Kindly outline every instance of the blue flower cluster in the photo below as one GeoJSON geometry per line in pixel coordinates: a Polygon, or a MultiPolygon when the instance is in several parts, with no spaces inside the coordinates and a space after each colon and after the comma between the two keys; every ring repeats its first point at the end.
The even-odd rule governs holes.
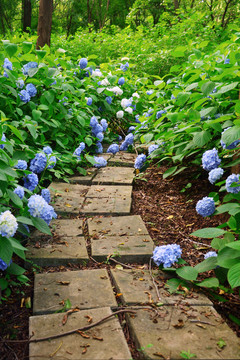
{"type": "Polygon", "coordinates": [[[153,257],[153,260],[157,266],[163,265],[164,268],[168,268],[172,266],[173,264],[174,263],[178,261],[181,256],[182,252],[182,251],[179,245],[175,244],[168,244],[170,245],[166,245],[158,246],[154,249],[152,259],[153,257]]]}
{"type": "Polygon", "coordinates": [[[225,184],[227,192],[236,194],[240,192],[240,186],[239,178],[239,174],[233,174],[229,176],[228,177],[226,180],[226,186],[225,184]],[[234,183],[237,183],[239,186],[230,186],[234,183]]]}
{"type": "Polygon", "coordinates": [[[213,214],[215,210],[215,204],[213,198],[209,197],[204,197],[204,198],[198,201],[196,206],[196,210],[198,214],[204,217],[209,216],[213,214]]]}
{"type": "Polygon", "coordinates": [[[101,143],[104,137],[103,133],[104,129],[103,131],[103,126],[98,123],[98,121],[95,116],[93,116],[90,121],[90,125],[92,129],[92,133],[101,143]]]}
{"type": "Polygon", "coordinates": [[[145,154],[142,154],[138,155],[135,161],[134,168],[137,169],[141,169],[143,166],[146,160],[146,156],[145,154]]]}
{"type": "Polygon", "coordinates": [[[221,168],[216,168],[214,169],[209,172],[208,179],[209,180],[211,184],[213,184],[222,177],[222,176],[224,172],[225,171],[221,168]]]}
{"type": "Polygon", "coordinates": [[[31,83],[30,83],[26,85],[26,91],[29,93],[30,97],[34,97],[37,93],[37,90],[35,86],[31,83]]]}
{"type": "Polygon", "coordinates": [[[112,102],[112,97],[111,96],[107,96],[106,98],[106,102],[110,105],[112,102]]]}
{"type": "Polygon", "coordinates": [[[20,199],[23,199],[24,195],[24,191],[23,187],[19,186],[18,185],[14,191],[15,194],[18,195],[20,199]]]}
{"type": "Polygon", "coordinates": [[[8,237],[6,238],[12,237],[14,236],[17,230],[18,226],[16,219],[11,213],[8,209],[7,211],[1,213],[0,216],[0,234],[4,237],[8,237]]]}
{"type": "Polygon", "coordinates": [[[38,184],[38,176],[34,173],[30,173],[32,174],[28,174],[23,180],[24,182],[24,187],[29,190],[31,191],[35,191],[34,190],[38,184]]]}
{"type": "Polygon", "coordinates": [[[94,159],[96,163],[95,162],[94,167],[98,168],[105,167],[107,165],[107,161],[102,157],[98,157],[94,156],[94,159]]]}
{"type": "Polygon", "coordinates": [[[37,173],[41,173],[46,167],[47,163],[47,158],[45,154],[46,153],[37,153],[34,159],[31,160],[29,169],[34,173],[39,174],[37,173]]]}
{"type": "Polygon", "coordinates": [[[214,251],[210,251],[208,252],[204,255],[204,259],[206,259],[210,257],[217,257],[217,253],[214,251]]]}
{"type": "Polygon", "coordinates": [[[108,126],[107,120],[105,119],[101,119],[100,123],[103,129],[103,133],[104,132],[107,130],[108,126]]]}
{"type": "Polygon", "coordinates": [[[221,161],[218,156],[218,152],[217,149],[213,148],[212,150],[208,150],[205,152],[204,153],[202,157],[202,163],[203,169],[207,170],[205,171],[210,171],[216,168],[220,165],[221,161]]]}
{"type": "Polygon", "coordinates": [[[79,63],[80,69],[85,69],[87,67],[88,61],[86,58],[81,58],[79,63]]]}
{"type": "Polygon", "coordinates": [[[126,151],[128,148],[128,146],[132,145],[134,140],[134,135],[131,133],[129,133],[125,138],[124,142],[121,144],[120,149],[122,151],[126,151]]]}
{"type": "Polygon", "coordinates": [[[16,86],[21,89],[23,88],[25,84],[24,81],[25,80],[19,79],[16,81],[16,86]]]}
{"type": "Polygon", "coordinates": [[[81,160],[81,156],[80,156],[83,151],[84,151],[85,147],[85,143],[83,142],[81,142],[78,147],[79,148],[76,148],[73,154],[73,155],[77,157],[78,160],[81,160]]]}
{"type": "Polygon", "coordinates": [[[24,160],[18,160],[18,162],[16,166],[17,169],[26,170],[27,168],[27,162],[24,160]]]}
{"type": "Polygon", "coordinates": [[[97,153],[102,153],[103,151],[103,147],[100,141],[99,140],[96,144],[97,147],[96,152],[97,153]]]}
{"type": "Polygon", "coordinates": [[[42,219],[49,225],[52,218],[57,218],[57,214],[55,212],[53,207],[49,205],[43,197],[39,195],[33,195],[29,198],[28,203],[29,213],[34,217],[40,218],[42,219]]]}
{"type": "MultiPolygon", "coordinates": [[[[1,140],[2,142],[6,142],[6,137],[4,133],[3,132],[1,140]]],[[[6,144],[0,144],[0,149],[4,149],[5,145],[6,144]]]]}
{"type": "Polygon", "coordinates": [[[161,118],[164,113],[166,113],[166,110],[161,110],[157,112],[156,115],[156,119],[157,119],[161,118]]]}
{"type": "Polygon", "coordinates": [[[149,90],[145,92],[147,93],[145,94],[150,95],[154,93],[154,90],[149,90]]]}
{"type": "Polygon", "coordinates": [[[150,145],[148,149],[148,155],[149,155],[158,148],[159,148],[159,145],[155,144],[151,145],[150,145]]]}
{"type": "Polygon", "coordinates": [[[45,201],[49,204],[51,200],[51,197],[49,189],[42,189],[41,191],[41,195],[45,201]]]}
{"type": "Polygon", "coordinates": [[[127,71],[129,67],[129,63],[127,61],[125,64],[121,64],[120,67],[121,70],[125,72],[126,71],[127,71]]]}
{"type": "MultiPolygon", "coordinates": [[[[226,147],[226,145],[222,140],[221,138],[221,147],[222,145],[223,149],[227,149],[230,150],[236,148],[236,147],[240,142],[240,140],[236,140],[232,143],[226,147]]],[[[222,133],[222,134],[227,130],[231,128],[232,127],[229,127],[225,129],[224,130],[222,133]]]]}
{"type": "Polygon", "coordinates": [[[29,69],[33,68],[37,68],[38,66],[39,65],[35,62],[30,62],[26,64],[25,64],[22,69],[22,71],[24,75],[28,75],[28,73],[29,69]]]}
{"type": "Polygon", "coordinates": [[[115,153],[119,152],[119,145],[115,143],[112,144],[108,147],[107,152],[108,153],[117,154],[115,153]]]}
{"type": "Polygon", "coordinates": [[[87,105],[90,106],[91,106],[93,101],[91,97],[88,97],[86,100],[87,105]]]}
{"type": "Polygon", "coordinates": [[[29,102],[31,98],[32,97],[33,97],[37,94],[37,90],[35,86],[33,84],[29,83],[28,85],[27,83],[26,90],[21,90],[18,95],[19,95],[20,99],[25,103],[29,102]]]}
{"type": "Polygon", "coordinates": [[[123,85],[125,82],[125,78],[124,77],[120,77],[118,81],[118,85],[123,85]]]}
{"type": "Polygon", "coordinates": [[[12,261],[11,259],[9,263],[10,264],[5,263],[0,257],[0,270],[3,271],[4,271],[11,265],[12,261]]]}
{"type": "MultiPolygon", "coordinates": [[[[5,58],[4,61],[3,68],[7,70],[11,70],[13,69],[12,64],[12,62],[7,58],[5,58]]],[[[4,71],[4,77],[8,77],[7,78],[9,77],[6,71],[4,71]]]]}
{"type": "Polygon", "coordinates": [[[46,146],[43,148],[43,152],[48,155],[51,155],[53,151],[51,147],[50,146],[46,146]]]}

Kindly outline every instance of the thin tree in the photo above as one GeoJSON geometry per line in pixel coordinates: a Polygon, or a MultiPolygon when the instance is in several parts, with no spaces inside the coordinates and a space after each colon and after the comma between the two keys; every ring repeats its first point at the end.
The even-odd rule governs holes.
{"type": "Polygon", "coordinates": [[[39,10],[38,29],[37,49],[44,46],[46,43],[49,47],[50,45],[51,31],[52,20],[53,4],[53,0],[40,0],[39,10]]]}
{"type": "Polygon", "coordinates": [[[22,21],[23,31],[26,32],[28,32],[27,28],[31,28],[31,21],[32,9],[32,5],[31,0],[22,0],[22,14],[23,12],[22,21]]]}

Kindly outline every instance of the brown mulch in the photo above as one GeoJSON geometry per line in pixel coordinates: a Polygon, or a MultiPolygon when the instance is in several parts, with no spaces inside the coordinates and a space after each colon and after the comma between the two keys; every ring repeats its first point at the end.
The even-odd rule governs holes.
{"type": "MultiPolygon", "coordinates": [[[[216,191],[216,187],[210,184],[205,173],[196,179],[194,169],[188,170],[175,177],[163,180],[162,175],[167,168],[165,166],[157,167],[156,165],[146,170],[134,183],[133,198],[132,213],[141,215],[153,240],[155,245],[159,245],[176,243],[180,245],[183,251],[182,258],[187,261],[189,265],[194,265],[203,260],[205,253],[212,249],[205,245],[210,245],[211,240],[207,239],[199,239],[190,235],[194,231],[204,227],[210,227],[219,225],[225,220],[223,216],[215,216],[211,218],[203,218],[196,213],[195,207],[198,200],[205,196],[208,196],[211,191],[216,191]]],[[[33,298],[33,282],[34,272],[29,270],[26,274],[30,279],[29,286],[13,287],[13,292],[8,299],[0,305],[0,360],[23,360],[28,358],[28,344],[5,344],[1,343],[1,339],[14,339],[19,340],[28,338],[28,328],[29,318],[32,314],[32,309],[28,309],[20,302],[29,297],[33,298]]],[[[238,295],[236,291],[232,294],[214,292],[224,301],[218,301],[211,296],[213,302],[215,307],[232,329],[240,336],[240,328],[233,322],[229,320],[229,313],[239,317],[239,307],[240,303],[238,295]]],[[[66,267],[62,266],[56,268],[50,267],[41,269],[42,272],[64,271],[74,269],[94,268],[105,267],[109,268],[110,265],[103,264],[99,265],[91,260],[87,266],[79,265],[70,265],[66,267]]],[[[124,325],[124,332],[132,353],[132,357],[137,359],[139,355],[135,348],[127,327],[125,323],[125,317],[123,314],[120,320],[124,325]]],[[[17,260],[19,265],[23,266],[22,260],[17,260]]]]}

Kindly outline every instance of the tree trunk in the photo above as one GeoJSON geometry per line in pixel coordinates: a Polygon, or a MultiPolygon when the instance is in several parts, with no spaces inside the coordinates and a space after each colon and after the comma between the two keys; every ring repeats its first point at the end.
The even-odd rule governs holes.
{"type": "Polygon", "coordinates": [[[27,27],[31,28],[31,23],[32,7],[31,0],[22,0],[22,6],[23,16],[22,21],[23,31],[26,32],[30,32],[27,29],[27,27]]]}
{"type": "Polygon", "coordinates": [[[179,1],[178,0],[174,0],[174,8],[176,11],[179,7],[179,1]]]}
{"type": "Polygon", "coordinates": [[[53,0],[40,0],[39,11],[38,26],[38,30],[37,49],[40,49],[40,47],[43,47],[46,43],[49,47],[50,45],[51,30],[52,20],[53,4],[53,0]]]}

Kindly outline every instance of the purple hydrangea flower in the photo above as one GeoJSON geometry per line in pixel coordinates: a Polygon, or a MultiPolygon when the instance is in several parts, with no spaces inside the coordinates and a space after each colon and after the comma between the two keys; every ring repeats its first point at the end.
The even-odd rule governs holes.
{"type": "Polygon", "coordinates": [[[126,136],[124,141],[129,145],[132,145],[134,141],[134,135],[131,133],[126,136]]]}
{"type": "Polygon", "coordinates": [[[103,132],[99,132],[96,134],[96,138],[101,142],[103,141],[104,136],[103,132]]]}
{"type": "Polygon", "coordinates": [[[6,211],[1,213],[0,216],[0,232],[1,236],[9,238],[14,236],[17,230],[18,226],[15,216],[11,214],[12,213],[8,210],[6,211]]]}
{"type": "Polygon", "coordinates": [[[205,152],[204,153],[202,157],[202,163],[203,169],[207,170],[205,171],[210,171],[216,168],[220,165],[221,161],[218,156],[218,152],[214,147],[212,150],[208,150],[205,152]]]}
{"type": "Polygon", "coordinates": [[[47,158],[45,154],[46,153],[37,153],[34,159],[31,160],[29,169],[34,173],[41,173],[45,168],[47,164],[47,158]]]}
{"type": "Polygon", "coordinates": [[[120,77],[118,81],[118,85],[122,85],[126,82],[125,81],[124,77],[120,77]]]}
{"type": "Polygon", "coordinates": [[[24,80],[20,79],[16,81],[16,86],[21,89],[24,87],[24,80]]]}
{"type": "Polygon", "coordinates": [[[29,94],[28,91],[24,90],[21,90],[19,94],[18,94],[22,102],[23,101],[24,103],[28,103],[30,100],[31,99],[29,94]]]}
{"type": "Polygon", "coordinates": [[[137,169],[141,169],[143,167],[146,160],[146,156],[145,154],[142,154],[138,155],[135,161],[134,168],[137,169]]]}
{"type": "Polygon", "coordinates": [[[18,195],[20,199],[23,199],[24,195],[24,191],[23,187],[19,186],[17,186],[14,191],[15,194],[18,195]]]}
{"type": "Polygon", "coordinates": [[[105,167],[107,165],[107,161],[102,157],[98,157],[94,156],[94,159],[96,163],[95,162],[94,167],[98,168],[103,167],[105,167]]]}
{"type": "Polygon", "coordinates": [[[213,214],[215,210],[215,204],[213,198],[209,197],[204,197],[204,198],[198,201],[196,206],[196,210],[198,214],[204,217],[209,216],[213,214]]]}
{"type": "Polygon", "coordinates": [[[125,140],[120,146],[120,150],[122,151],[126,151],[127,150],[129,145],[128,144],[125,140]]]}
{"type": "Polygon", "coordinates": [[[41,191],[41,195],[48,204],[50,203],[51,199],[51,197],[49,189],[42,189],[41,191]]]}
{"type": "Polygon", "coordinates": [[[214,169],[209,172],[208,179],[209,180],[211,184],[213,184],[222,177],[222,176],[224,172],[225,171],[221,168],[216,168],[214,169]]]}
{"type": "Polygon", "coordinates": [[[135,122],[137,123],[141,123],[139,119],[140,115],[136,115],[135,118],[135,122]]]}
{"type": "Polygon", "coordinates": [[[93,116],[90,121],[90,125],[92,128],[97,127],[95,126],[99,123],[98,122],[95,116],[93,116]]]}
{"type": "Polygon", "coordinates": [[[73,155],[77,157],[78,160],[81,160],[81,157],[80,156],[82,152],[85,148],[85,143],[83,142],[81,142],[79,146],[77,147],[79,148],[76,148],[73,154],[73,155]]]}
{"type": "Polygon", "coordinates": [[[88,76],[92,75],[93,69],[91,67],[87,67],[89,68],[86,68],[87,72],[86,70],[85,77],[90,77],[88,76]]]}
{"type": "Polygon", "coordinates": [[[145,93],[148,95],[150,95],[154,93],[154,90],[149,90],[145,93]]]}
{"type": "Polygon", "coordinates": [[[11,265],[12,261],[11,259],[9,263],[10,264],[5,263],[0,257],[0,270],[3,271],[4,271],[11,265]]]}
{"type": "Polygon", "coordinates": [[[217,253],[214,251],[210,251],[208,252],[204,255],[204,259],[206,259],[210,257],[217,257],[217,253]]]}
{"type": "Polygon", "coordinates": [[[7,58],[5,58],[4,61],[3,68],[8,70],[12,70],[13,69],[12,62],[7,58]]]}
{"type": "Polygon", "coordinates": [[[79,63],[80,69],[85,69],[87,67],[88,61],[86,58],[81,58],[79,63]]]}
{"type": "Polygon", "coordinates": [[[227,192],[231,193],[235,193],[236,194],[240,192],[240,186],[230,186],[234,183],[236,183],[240,185],[239,178],[239,174],[233,174],[229,176],[228,177],[226,180],[226,186],[225,184],[227,192]]]}
{"type": "Polygon", "coordinates": [[[43,197],[39,195],[33,195],[29,198],[28,203],[28,210],[31,215],[31,216],[43,219],[49,226],[51,219],[53,218],[57,218],[57,214],[55,212],[53,207],[49,205],[43,197]]]}
{"type": "Polygon", "coordinates": [[[171,100],[177,99],[176,98],[172,93],[171,98],[171,100]]]}
{"type": "Polygon", "coordinates": [[[224,64],[229,64],[230,63],[230,59],[226,58],[225,57],[224,64]]]}
{"type": "Polygon", "coordinates": [[[182,252],[182,251],[179,245],[175,244],[168,244],[170,245],[166,245],[158,246],[154,249],[152,259],[153,257],[153,260],[157,266],[163,265],[164,268],[168,268],[172,266],[174,263],[178,261],[181,256],[182,252]]]}
{"type": "Polygon", "coordinates": [[[107,152],[108,153],[116,154],[119,150],[119,145],[115,143],[112,144],[108,147],[107,152]]]}
{"type": "Polygon", "coordinates": [[[28,175],[23,179],[24,181],[24,186],[25,188],[31,190],[29,191],[34,191],[34,190],[38,184],[38,176],[34,173],[32,173],[28,175]]]}

